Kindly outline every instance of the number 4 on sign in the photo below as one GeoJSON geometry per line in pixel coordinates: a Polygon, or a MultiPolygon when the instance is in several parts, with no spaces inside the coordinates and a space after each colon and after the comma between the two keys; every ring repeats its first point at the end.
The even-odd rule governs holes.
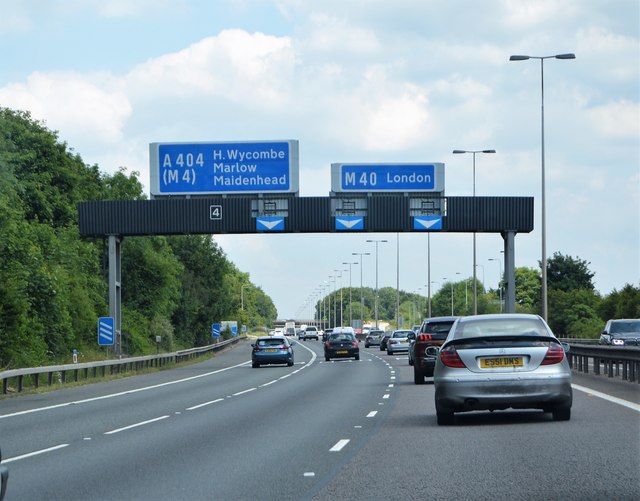
{"type": "Polygon", "coordinates": [[[210,219],[213,220],[222,220],[222,206],[220,205],[211,205],[210,208],[210,219]]]}

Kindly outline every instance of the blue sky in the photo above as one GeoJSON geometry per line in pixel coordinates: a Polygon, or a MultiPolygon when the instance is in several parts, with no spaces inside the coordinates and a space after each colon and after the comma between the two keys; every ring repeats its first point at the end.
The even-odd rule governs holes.
{"type": "MultiPolygon", "coordinates": [[[[471,155],[451,155],[452,149],[497,149],[496,155],[479,155],[476,160],[476,193],[480,196],[535,196],[535,231],[516,237],[516,266],[536,267],[540,257],[540,64],[536,61],[508,62],[510,54],[549,55],[573,51],[577,59],[545,61],[545,120],[547,195],[547,255],[557,252],[589,261],[597,289],[604,294],[640,279],[640,4],[635,0],[424,0],[420,1],[188,0],[18,0],[4,3],[0,20],[0,106],[27,110],[53,130],[89,164],[98,164],[102,172],[139,171],[144,184],[149,184],[149,142],[227,141],[295,139],[300,141],[300,196],[327,196],[330,190],[330,163],[343,162],[444,162],[447,195],[459,196],[472,194],[471,155]]],[[[255,235],[214,237],[230,258],[274,299],[280,316],[289,317],[309,311],[304,303],[317,296],[317,289],[354,257],[350,253],[375,251],[366,239],[386,238],[390,242],[379,247],[379,286],[396,286],[397,235],[255,235]]],[[[472,235],[444,234],[431,236],[433,290],[441,286],[444,278],[472,276],[472,235]]],[[[426,235],[402,233],[399,237],[400,289],[426,293],[426,235]]],[[[503,244],[499,235],[478,235],[478,277],[494,288],[500,273],[496,262],[503,244]]],[[[363,284],[374,287],[374,256],[364,258],[363,284]]],[[[360,283],[359,266],[352,266],[352,285],[360,283]]],[[[348,273],[342,272],[342,285],[348,286],[348,273]]]]}

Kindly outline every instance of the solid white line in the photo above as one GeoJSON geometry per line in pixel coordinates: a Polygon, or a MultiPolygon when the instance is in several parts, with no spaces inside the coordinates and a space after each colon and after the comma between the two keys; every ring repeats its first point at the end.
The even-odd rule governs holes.
{"type": "Polygon", "coordinates": [[[225,400],[222,398],[218,398],[218,399],[200,404],[198,405],[187,408],[186,410],[190,411],[193,410],[212,404],[225,400]]]}
{"type": "Polygon", "coordinates": [[[572,384],[572,387],[577,390],[581,391],[606,400],[629,408],[638,412],[640,412],[640,405],[635,403],[606,394],[589,388],[574,384],[572,384]]]}
{"type": "Polygon", "coordinates": [[[366,417],[369,418],[375,417],[377,415],[378,411],[372,411],[368,413],[366,417]]]}
{"type": "Polygon", "coordinates": [[[349,442],[351,440],[347,439],[340,439],[330,450],[330,452],[338,452],[342,450],[349,442]]]}
{"type": "Polygon", "coordinates": [[[20,460],[38,455],[59,449],[69,446],[69,444],[62,444],[60,445],[41,450],[10,458],[3,459],[2,464],[8,463],[20,460]]]}
{"type": "Polygon", "coordinates": [[[106,432],[103,434],[108,435],[118,433],[124,431],[141,426],[151,423],[159,421],[170,417],[169,415],[165,415],[160,417],[141,422],[131,425],[117,429],[106,432]]]}
{"type": "Polygon", "coordinates": [[[258,388],[255,387],[242,391],[232,394],[232,396],[237,396],[250,392],[254,391],[258,388]]]}

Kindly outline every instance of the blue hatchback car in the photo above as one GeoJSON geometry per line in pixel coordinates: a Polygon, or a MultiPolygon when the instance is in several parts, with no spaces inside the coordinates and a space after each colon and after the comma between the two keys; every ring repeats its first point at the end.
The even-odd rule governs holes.
{"type": "Polygon", "coordinates": [[[292,346],[296,341],[291,341],[284,337],[280,336],[267,336],[260,337],[252,345],[252,368],[258,368],[262,365],[271,364],[286,364],[289,366],[294,366],[294,355],[292,346]]]}

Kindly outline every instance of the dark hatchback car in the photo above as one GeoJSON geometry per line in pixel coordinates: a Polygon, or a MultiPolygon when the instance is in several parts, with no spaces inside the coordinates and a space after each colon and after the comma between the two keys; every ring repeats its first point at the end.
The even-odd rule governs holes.
{"type": "Polygon", "coordinates": [[[344,331],[339,329],[335,329],[324,344],[324,350],[325,360],[328,361],[333,358],[354,358],[355,360],[359,360],[359,348],[358,341],[353,331],[344,331]]]}
{"type": "Polygon", "coordinates": [[[383,330],[376,329],[370,330],[365,339],[365,348],[369,348],[371,346],[380,346],[380,343],[385,334],[383,330]]]}
{"type": "Polygon", "coordinates": [[[607,321],[600,337],[599,343],[602,344],[616,346],[640,346],[640,319],[614,319],[607,321]]]}
{"type": "Polygon", "coordinates": [[[427,348],[434,346],[438,347],[443,344],[452,326],[458,317],[433,317],[424,320],[420,329],[414,340],[410,340],[409,355],[409,364],[413,365],[414,373],[414,384],[425,384],[425,377],[432,377],[436,361],[437,356],[427,354],[427,348]]]}
{"type": "Polygon", "coordinates": [[[252,368],[258,368],[262,365],[273,364],[286,364],[293,367],[294,361],[294,355],[292,346],[296,341],[290,341],[286,338],[281,336],[267,336],[260,337],[252,345],[252,368]]]}
{"type": "Polygon", "coordinates": [[[392,334],[392,332],[385,332],[381,339],[380,344],[380,351],[384,351],[388,349],[388,341],[392,334]]]}

